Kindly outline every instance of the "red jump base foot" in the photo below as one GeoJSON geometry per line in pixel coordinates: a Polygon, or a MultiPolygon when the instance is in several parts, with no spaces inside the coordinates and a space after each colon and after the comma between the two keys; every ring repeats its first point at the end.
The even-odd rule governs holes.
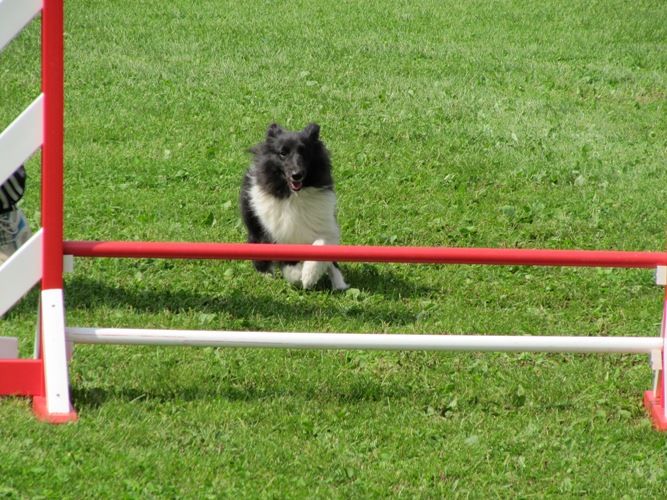
{"type": "Polygon", "coordinates": [[[654,391],[645,391],[643,400],[645,408],[646,408],[651,418],[655,428],[660,431],[667,431],[667,417],[665,411],[665,406],[659,402],[653,392],[654,391]]]}
{"type": "Polygon", "coordinates": [[[33,411],[37,419],[43,422],[54,424],[60,424],[74,422],[78,421],[78,415],[72,407],[70,413],[49,413],[47,409],[46,397],[36,396],[33,399],[33,411]]]}

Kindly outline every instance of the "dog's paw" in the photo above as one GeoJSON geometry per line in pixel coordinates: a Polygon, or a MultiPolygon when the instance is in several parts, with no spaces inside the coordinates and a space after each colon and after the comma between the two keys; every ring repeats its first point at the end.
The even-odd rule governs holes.
{"type": "Polygon", "coordinates": [[[301,281],[303,288],[306,290],[312,289],[318,282],[320,276],[319,276],[312,273],[305,274],[305,272],[302,276],[301,281]]]}
{"type": "Polygon", "coordinates": [[[349,289],[350,287],[350,285],[344,282],[341,284],[333,284],[332,282],[332,290],[335,291],[345,291],[349,289]]]}
{"type": "Polygon", "coordinates": [[[256,271],[264,275],[273,276],[274,272],[274,263],[271,261],[252,261],[253,265],[256,271]]]}
{"type": "Polygon", "coordinates": [[[283,265],[281,269],[283,277],[290,283],[293,284],[299,283],[302,279],[302,272],[303,266],[302,262],[294,265],[283,265]]]}
{"type": "Polygon", "coordinates": [[[304,289],[310,289],[314,287],[317,283],[326,270],[327,263],[312,261],[308,261],[304,263],[303,268],[301,275],[301,282],[304,289]]]}
{"type": "Polygon", "coordinates": [[[328,272],[331,283],[332,289],[338,291],[343,291],[348,289],[349,285],[345,281],[343,276],[340,270],[334,265],[329,265],[328,272]]]}

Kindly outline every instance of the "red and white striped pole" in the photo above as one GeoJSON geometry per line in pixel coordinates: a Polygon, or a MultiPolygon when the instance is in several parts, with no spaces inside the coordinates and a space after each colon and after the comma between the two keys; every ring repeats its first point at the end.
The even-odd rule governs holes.
{"type": "Polygon", "coordinates": [[[63,291],[63,185],[64,105],[64,15],[63,0],[44,0],[42,11],[42,89],[44,97],[44,123],[42,154],[42,176],[41,211],[43,234],[42,265],[42,288],[40,304],[40,347],[38,351],[44,366],[44,397],[37,396],[33,398],[33,409],[38,418],[53,423],[66,422],[76,420],[77,416],[70,403],[68,369],[65,330],[63,291]]]}

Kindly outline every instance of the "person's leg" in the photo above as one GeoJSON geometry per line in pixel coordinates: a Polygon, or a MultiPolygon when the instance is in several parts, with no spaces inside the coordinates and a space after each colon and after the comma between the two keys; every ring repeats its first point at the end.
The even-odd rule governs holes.
{"type": "Polygon", "coordinates": [[[31,234],[25,214],[17,207],[17,204],[23,196],[25,187],[26,175],[25,168],[22,166],[0,186],[0,264],[6,260],[22,245],[30,238],[31,234]]]}

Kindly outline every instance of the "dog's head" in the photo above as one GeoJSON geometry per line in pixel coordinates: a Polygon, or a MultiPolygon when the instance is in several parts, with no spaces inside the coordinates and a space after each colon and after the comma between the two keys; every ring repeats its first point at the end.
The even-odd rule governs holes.
{"type": "Polygon", "coordinates": [[[255,164],[263,169],[262,175],[269,176],[265,180],[278,187],[281,183],[287,194],[299,192],[303,187],[332,187],[331,167],[329,158],[325,147],[320,138],[320,126],[314,123],[307,125],[303,130],[295,132],[285,130],[279,125],[274,123],[270,125],[267,131],[265,141],[250,150],[255,154],[255,164]]]}

